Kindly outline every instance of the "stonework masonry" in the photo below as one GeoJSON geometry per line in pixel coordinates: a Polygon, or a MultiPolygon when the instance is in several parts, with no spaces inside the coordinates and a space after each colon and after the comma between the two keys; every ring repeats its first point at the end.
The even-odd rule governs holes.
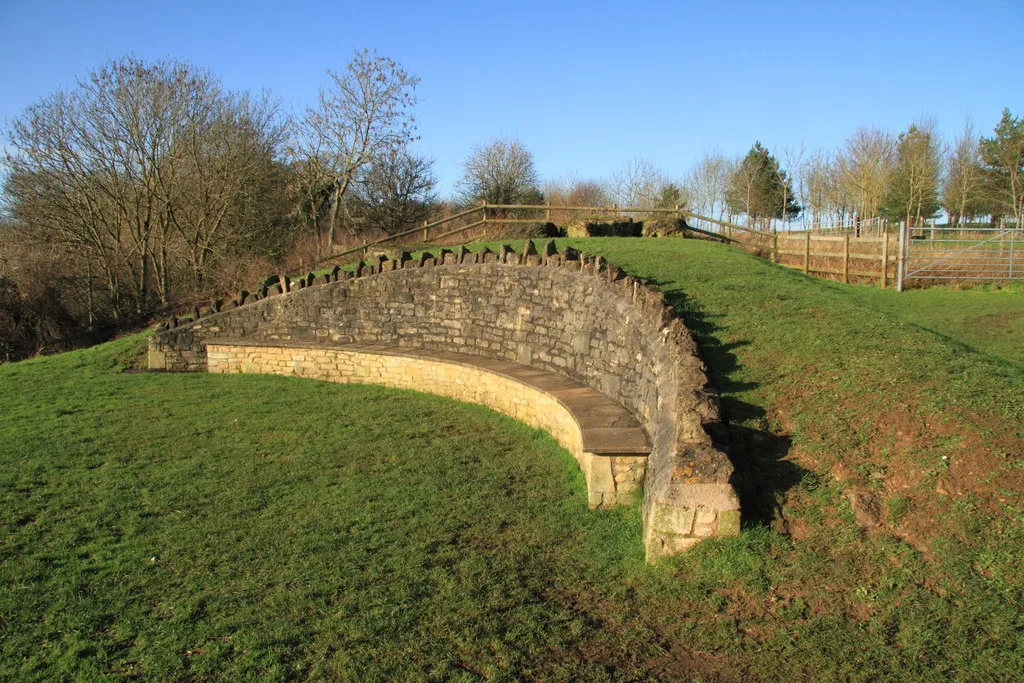
{"type": "MultiPolygon", "coordinates": [[[[350,273],[337,270],[322,278],[283,279],[273,288],[244,293],[219,311],[186,323],[160,327],[150,340],[150,368],[174,371],[280,371],[280,362],[300,363],[291,371],[337,381],[363,381],[388,384],[404,367],[418,378],[413,388],[489,405],[551,432],[588,470],[581,446],[577,449],[568,420],[542,393],[505,384],[478,369],[445,370],[451,359],[418,360],[408,355],[420,350],[512,363],[570,379],[600,392],[634,416],[650,439],[645,475],[636,463],[619,462],[623,473],[621,497],[612,474],[611,489],[589,492],[591,505],[629,502],[629,477],[643,477],[644,539],[649,560],[683,550],[707,536],[736,534],[739,530],[739,504],[730,480],[733,467],[713,436],[721,433],[718,408],[691,336],[657,290],[597,258],[568,249],[558,254],[551,243],[539,252],[528,242],[522,254],[503,246],[499,252],[440,251],[413,259],[405,254],[391,260],[380,257],[350,273]],[[350,344],[401,350],[393,354],[360,352],[341,362],[338,354],[350,344]],[[519,415],[489,402],[503,391],[533,408],[517,408],[519,415]],[[441,388],[445,371],[461,375],[462,387],[456,392],[441,388]],[[298,361],[293,356],[327,352],[334,349],[332,360],[298,361]],[[548,423],[532,422],[549,411],[548,423]],[[313,370],[318,362],[327,370],[313,370]]],[[[613,472],[616,464],[602,461],[613,472]]]]}

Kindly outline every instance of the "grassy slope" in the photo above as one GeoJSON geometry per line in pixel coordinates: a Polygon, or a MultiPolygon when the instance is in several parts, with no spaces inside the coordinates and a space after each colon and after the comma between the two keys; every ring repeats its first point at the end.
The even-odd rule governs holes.
{"type": "Polygon", "coordinates": [[[337,675],[530,675],[736,678],[802,676],[820,678],[1013,677],[1022,664],[1021,447],[1024,382],[1013,344],[981,338],[977,326],[943,312],[942,297],[968,302],[972,315],[995,313],[1019,325],[1021,293],[925,292],[904,296],[812,280],[718,245],[668,240],[578,240],[573,243],[661,284],[696,333],[729,417],[747,522],[741,537],[705,544],[653,569],[641,564],[638,512],[589,513],[573,460],[546,437],[480,408],[417,394],[268,377],[157,376],[120,372],[140,339],[0,368],[0,563],[0,677],[48,677],[133,673],[152,678],[337,675]]]}
{"type": "MultiPolygon", "coordinates": [[[[993,341],[987,330],[962,324],[964,313],[946,308],[951,301],[979,316],[998,314],[1018,326],[1024,314],[1021,292],[916,292],[907,296],[815,280],[716,245],[668,243],[658,253],[642,244],[578,241],[575,246],[601,253],[629,271],[659,281],[696,334],[733,426],[735,456],[748,520],[769,521],[799,540],[784,563],[771,565],[771,586],[779,601],[806,604],[823,615],[833,611],[859,622],[877,652],[933,647],[949,658],[950,671],[991,672],[999,663],[1019,670],[1022,660],[1019,632],[1024,580],[1024,501],[1024,372],[1014,363],[1019,345],[993,341]],[[945,333],[932,333],[920,321],[945,333]]],[[[804,633],[825,649],[830,635],[804,633]]]]}
{"type": "Polygon", "coordinates": [[[575,586],[603,566],[642,564],[637,511],[589,515],[579,468],[548,436],[480,407],[415,393],[272,377],[175,376],[121,373],[117,360],[145,342],[138,337],[105,346],[0,368],[5,403],[0,436],[3,543],[0,549],[1,678],[85,678],[111,673],[157,678],[322,675],[343,671],[347,676],[526,672],[564,665],[583,677],[598,665],[563,660],[575,641],[605,638],[573,605],[575,586]]]}
{"type": "Polygon", "coordinates": [[[1017,285],[1009,287],[988,286],[964,291],[946,288],[908,291],[902,294],[869,290],[857,293],[880,310],[889,312],[912,324],[965,345],[972,349],[995,356],[1024,369],[1024,287],[1017,285]]]}

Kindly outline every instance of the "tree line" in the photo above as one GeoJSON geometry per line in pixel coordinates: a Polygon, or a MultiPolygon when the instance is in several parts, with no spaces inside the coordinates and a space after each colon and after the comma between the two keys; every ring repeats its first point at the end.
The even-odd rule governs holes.
{"type": "Polygon", "coordinates": [[[917,225],[943,214],[952,223],[990,222],[1020,225],[1024,206],[1024,121],[1006,110],[990,136],[980,136],[970,121],[953,141],[942,141],[932,120],[917,121],[897,135],[878,129],[858,128],[839,149],[807,152],[802,148],[785,148],[780,155],[786,166],[758,142],[743,159],[730,159],[717,152],[708,153],[692,167],[683,184],[693,209],[725,220],[745,216],[753,225],[766,228],[800,215],[809,225],[878,219],[917,225]]]}
{"type": "Polygon", "coordinates": [[[363,50],[340,72],[330,72],[315,104],[296,114],[287,114],[269,93],[230,92],[211,72],[180,61],[145,62],[129,57],[109,61],[76,84],[39,100],[8,124],[0,233],[0,361],[38,350],[48,342],[85,330],[128,326],[145,320],[154,313],[240,288],[280,268],[316,261],[344,233],[397,230],[424,217],[434,200],[433,162],[412,153],[416,79],[391,59],[363,50]]]}
{"type": "MultiPolygon", "coordinates": [[[[148,62],[130,57],[110,60],[70,87],[45,96],[7,124],[0,222],[0,362],[30,354],[79,333],[130,327],[163,312],[243,288],[273,272],[306,270],[341,246],[403,231],[472,204],[553,204],[680,208],[730,220],[741,216],[761,229],[802,214],[813,221],[875,216],[918,221],[943,209],[956,220],[1006,217],[1021,223],[1024,123],[1006,111],[991,137],[979,137],[969,125],[954,143],[942,145],[931,122],[918,122],[896,137],[878,130],[857,130],[839,151],[773,153],[758,142],[740,160],[709,152],[682,178],[673,178],[642,157],[626,163],[608,179],[568,178],[541,183],[531,150],[515,137],[497,138],[471,148],[453,197],[439,198],[433,160],[417,154],[414,112],[418,79],[389,57],[363,49],[341,71],[329,71],[314,103],[298,112],[285,112],[272,94],[230,91],[208,70],[177,60],[148,62]]],[[[644,228],[655,235],[672,231],[673,225],[652,212],[644,228]]]]}

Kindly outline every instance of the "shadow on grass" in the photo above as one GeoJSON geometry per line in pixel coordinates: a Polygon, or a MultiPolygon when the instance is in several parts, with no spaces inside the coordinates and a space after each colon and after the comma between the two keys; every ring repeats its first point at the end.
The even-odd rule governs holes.
{"type": "Polygon", "coordinates": [[[719,330],[710,316],[690,305],[685,294],[655,282],[665,291],[666,302],[672,306],[694,336],[711,383],[719,393],[725,433],[721,435],[735,469],[733,483],[739,496],[744,527],[770,526],[777,517],[788,491],[802,480],[810,471],[786,459],[792,445],[789,436],[777,434],[762,428],[766,414],[763,408],[736,398],[739,393],[757,388],[756,384],[732,379],[740,364],[733,350],[750,344],[746,341],[725,343],[718,336],[719,330]]]}

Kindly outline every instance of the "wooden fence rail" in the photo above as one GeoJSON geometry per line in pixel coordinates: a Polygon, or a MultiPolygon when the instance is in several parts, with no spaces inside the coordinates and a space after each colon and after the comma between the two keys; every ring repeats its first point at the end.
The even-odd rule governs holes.
{"type": "Polygon", "coordinates": [[[811,232],[769,233],[686,211],[678,207],[660,208],[540,204],[522,205],[482,203],[433,222],[332,254],[320,262],[340,261],[351,255],[366,255],[373,247],[402,241],[415,235],[424,243],[444,239],[482,227],[486,237],[488,225],[542,224],[550,221],[552,212],[618,217],[637,215],[673,215],[687,221],[684,232],[706,238],[721,240],[767,257],[774,262],[812,275],[841,277],[843,282],[850,282],[852,278],[877,280],[883,288],[896,279],[896,235],[873,236],[829,235],[811,232]],[[452,226],[463,219],[469,220],[469,224],[452,226]]]}
{"type": "Polygon", "coordinates": [[[641,215],[660,214],[675,215],[680,218],[696,216],[679,208],[651,208],[608,206],[586,206],[541,204],[529,205],[495,204],[483,203],[435,221],[426,223],[422,226],[384,237],[327,256],[321,259],[318,264],[342,260],[355,254],[364,255],[373,247],[398,242],[418,234],[423,243],[449,237],[490,224],[502,225],[509,224],[542,224],[550,221],[552,211],[617,217],[636,214],[641,215]],[[439,234],[432,231],[474,214],[479,214],[478,219],[466,225],[447,230],[439,234]],[[532,212],[540,214],[532,218],[521,217],[532,212]]]}
{"type": "Polygon", "coordinates": [[[772,260],[784,266],[799,269],[808,274],[840,276],[843,282],[849,283],[852,277],[877,280],[884,289],[892,281],[896,273],[897,235],[891,235],[855,237],[849,234],[838,236],[828,236],[806,232],[802,233],[778,233],[772,235],[772,260]]]}

